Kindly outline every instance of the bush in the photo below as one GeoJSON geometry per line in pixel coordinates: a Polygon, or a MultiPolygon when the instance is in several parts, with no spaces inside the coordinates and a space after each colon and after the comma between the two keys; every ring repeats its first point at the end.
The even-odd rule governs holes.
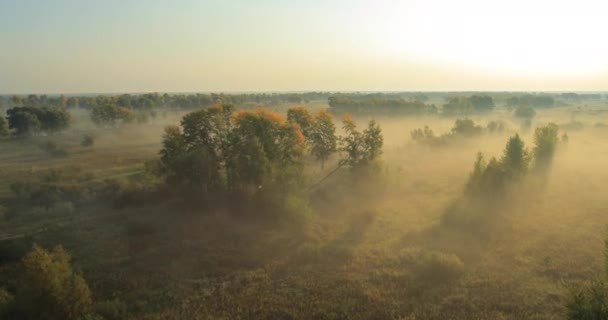
{"type": "Polygon", "coordinates": [[[92,303],[91,293],[83,277],[73,272],[70,263],[70,257],[61,246],[55,247],[52,251],[48,251],[34,244],[32,249],[22,260],[24,273],[20,281],[15,300],[18,311],[28,319],[61,319],[72,320],[81,319],[88,314],[92,303]]]}

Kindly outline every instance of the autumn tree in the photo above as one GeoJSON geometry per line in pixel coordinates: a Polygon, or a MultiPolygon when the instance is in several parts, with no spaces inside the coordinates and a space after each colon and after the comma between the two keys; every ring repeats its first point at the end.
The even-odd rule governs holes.
{"type": "MultiPolygon", "coordinates": [[[[261,109],[250,111],[240,111],[233,116],[234,127],[230,134],[228,151],[226,161],[229,188],[233,190],[238,189],[251,189],[251,187],[264,188],[263,181],[271,182],[274,178],[280,178],[280,174],[287,170],[289,166],[296,164],[303,152],[304,144],[304,138],[297,125],[286,121],[278,114],[261,109]],[[246,164],[246,159],[251,159],[251,163],[246,164]]],[[[274,180],[280,184],[286,181],[274,180]]]]}
{"type": "Polygon", "coordinates": [[[17,309],[27,319],[61,319],[72,320],[81,319],[89,313],[92,303],[91,293],[85,279],[73,271],[70,262],[70,257],[60,245],[49,251],[36,245],[32,249],[22,260],[23,268],[23,275],[20,280],[18,290],[15,297],[15,302],[17,309]]]}
{"type": "Polygon", "coordinates": [[[169,184],[181,186],[203,199],[207,199],[211,195],[220,195],[223,191],[251,196],[263,193],[281,194],[289,191],[289,184],[300,179],[301,172],[297,169],[304,147],[304,138],[297,124],[285,121],[279,114],[261,109],[233,113],[232,105],[221,104],[187,114],[181,122],[181,127],[171,126],[166,128],[161,155],[162,172],[169,184]]]}
{"type": "Polygon", "coordinates": [[[324,163],[331,155],[337,151],[337,143],[338,139],[336,135],[336,129],[332,115],[324,111],[319,111],[316,115],[312,126],[310,130],[310,134],[309,141],[311,145],[311,153],[317,160],[321,162],[321,167],[324,168],[324,163]]]}
{"type": "Polygon", "coordinates": [[[314,121],[313,117],[310,112],[306,108],[302,107],[291,107],[287,112],[287,121],[298,124],[306,141],[310,139],[311,132],[313,125],[314,121]]]}

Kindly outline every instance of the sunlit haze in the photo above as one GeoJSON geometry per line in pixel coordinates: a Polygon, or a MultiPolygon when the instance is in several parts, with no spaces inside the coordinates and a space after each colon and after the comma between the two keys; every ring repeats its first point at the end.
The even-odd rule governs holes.
{"type": "Polygon", "coordinates": [[[254,1],[135,1],[70,1],[0,0],[0,93],[81,93],[85,92],[296,91],[319,90],[373,91],[382,90],[605,90],[608,78],[608,43],[606,39],[608,3],[598,0],[561,1],[537,0],[491,1],[477,0],[451,1],[434,0],[418,1],[282,1],[276,0],[254,1]]]}

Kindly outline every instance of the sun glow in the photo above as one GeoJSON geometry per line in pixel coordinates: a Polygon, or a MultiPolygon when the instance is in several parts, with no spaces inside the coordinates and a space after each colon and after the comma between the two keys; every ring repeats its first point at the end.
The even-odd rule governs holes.
{"type": "Polygon", "coordinates": [[[393,1],[380,7],[391,8],[391,12],[377,14],[376,31],[383,46],[396,55],[411,59],[472,67],[484,70],[538,77],[557,75],[586,75],[608,71],[608,43],[603,34],[607,27],[608,2],[586,0],[578,1],[489,1],[479,0],[447,1],[433,0],[428,1],[393,1]]]}

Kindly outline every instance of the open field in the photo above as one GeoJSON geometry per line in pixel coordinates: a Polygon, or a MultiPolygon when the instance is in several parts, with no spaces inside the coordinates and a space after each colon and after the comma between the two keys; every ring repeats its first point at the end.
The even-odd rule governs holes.
{"type": "MultiPolygon", "coordinates": [[[[186,209],[154,198],[119,207],[102,200],[56,206],[49,210],[30,208],[6,214],[0,225],[1,249],[6,266],[0,280],[11,287],[18,270],[10,267],[34,242],[47,247],[62,244],[73,257],[73,265],[86,277],[100,313],[109,319],[211,319],[280,319],[303,318],[328,319],[555,319],[564,318],[570,289],[594,277],[601,270],[604,229],[608,221],[608,199],[604,194],[608,173],[603,168],[608,158],[608,130],[597,123],[608,123],[605,104],[586,105],[539,110],[531,129],[522,129],[505,108],[470,119],[483,126],[496,119],[507,124],[503,132],[456,140],[442,146],[419,145],[409,137],[412,130],[427,125],[438,134],[450,131],[454,118],[424,117],[408,118],[376,117],[385,138],[379,175],[362,183],[350,183],[347,171],[340,170],[311,191],[303,215],[276,220],[258,217],[253,206],[247,216],[230,215],[226,209],[186,209]],[[492,223],[473,228],[444,225],[441,218],[462,195],[478,152],[499,157],[509,136],[519,131],[527,147],[532,148],[534,127],[550,122],[560,123],[560,134],[567,130],[569,141],[558,146],[550,173],[542,184],[528,179],[491,210],[492,223]]],[[[55,136],[1,141],[0,196],[5,202],[12,198],[11,183],[35,180],[56,171],[67,183],[82,186],[109,181],[129,182],[145,174],[145,163],[158,157],[164,125],[178,123],[180,114],[115,129],[104,129],[78,125],[55,136]],[[39,146],[51,138],[65,148],[66,156],[51,157],[39,146]],[[83,134],[95,135],[95,145],[86,148],[80,144],[83,134]]],[[[322,169],[311,159],[305,159],[306,185],[313,185],[336,166],[336,156],[322,169]]],[[[368,119],[357,118],[360,124],[368,119]]]]}

